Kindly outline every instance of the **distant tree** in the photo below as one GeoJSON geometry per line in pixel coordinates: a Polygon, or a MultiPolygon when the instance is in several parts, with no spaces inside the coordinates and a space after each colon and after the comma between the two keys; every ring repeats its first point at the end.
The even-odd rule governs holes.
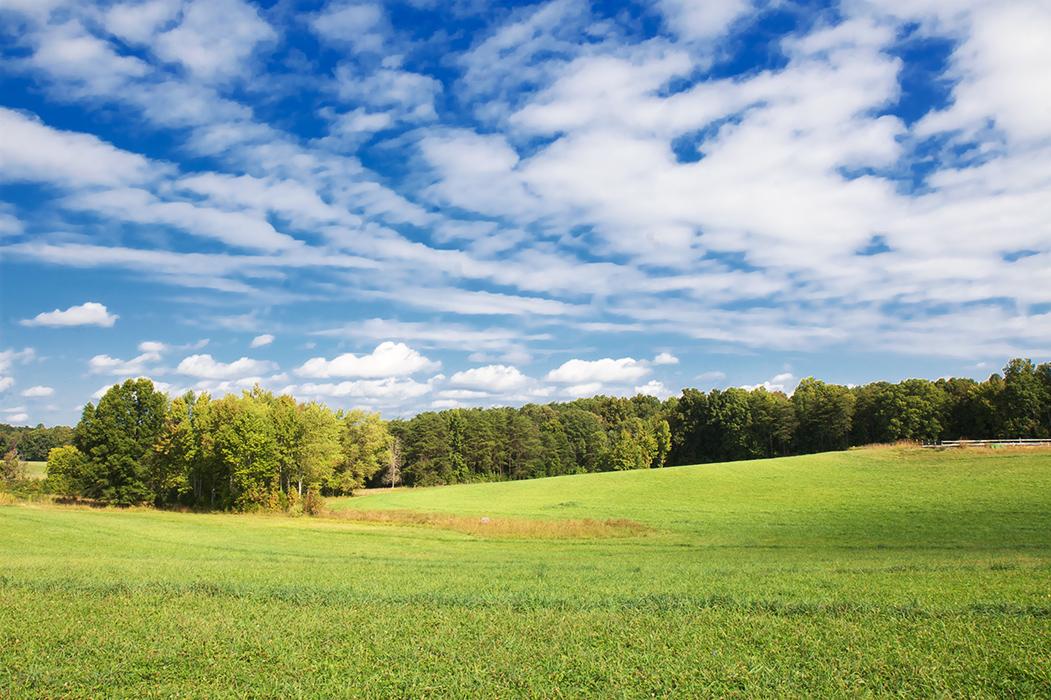
{"type": "Polygon", "coordinates": [[[616,471],[629,470],[643,468],[641,462],[641,451],[638,442],[627,428],[620,428],[609,452],[608,460],[610,469],[616,471]]]}
{"type": "Polygon", "coordinates": [[[755,457],[769,457],[785,455],[790,453],[797,424],[794,407],[790,399],[783,392],[769,392],[762,386],[748,393],[747,401],[750,417],[749,424],[748,447],[749,453],[755,457]]]}
{"type": "MultiPolygon", "coordinates": [[[[317,489],[330,483],[337,467],[344,457],[343,445],[341,441],[342,426],[339,417],[327,407],[317,402],[310,402],[295,407],[295,433],[297,438],[292,455],[291,477],[295,479],[295,489],[298,494],[302,494],[304,486],[317,489]]],[[[291,483],[288,483],[285,490],[291,490],[291,483]]]]}
{"type": "Polygon", "coordinates": [[[47,479],[49,483],[49,488],[52,492],[69,497],[78,495],[81,491],[81,484],[86,459],[83,454],[75,447],[71,445],[60,447],[52,448],[48,454],[47,465],[47,479]]]}
{"type": "Polygon", "coordinates": [[[266,403],[247,393],[240,397],[228,395],[212,403],[209,416],[213,419],[212,437],[215,457],[230,482],[225,505],[239,510],[274,509],[280,505],[280,462],[278,446],[269,408],[266,403]]]}
{"type": "Polygon", "coordinates": [[[542,461],[543,444],[539,428],[529,416],[521,412],[510,412],[507,428],[506,439],[507,477],[514,479],[523,479],[543,475],[545,471],[542,461]]]}
{"type": "Polygon", "coordinates": [[[343,416],[340,438],[341,452],[337,466],[330,480],[331,487],[340,492],[349,494],[363,487],[368,480],[390,465],[393,438],[379,414],[353,409],[343,416]]]}
{"type": "Polygon", "coordinates": [[[572,461],[578,470],[584,472],[599,471],[606,460],[609,442],[602,419],[595,414],[572,405],[562,409],[560,418],[571,454],[572,461]]]}
{"type": "Polygon", "coordinates": [[[705,439],[708,422],[708,395],[696,389],[686,388],[682,393],[669,420],[672,433],[672,448],[670,458],[671,464],[679,465],[694,464],[710,461],[705,443],[705,439]]]}
{"type": "Polygon", "coordinates": [[[388,454],[388,460],[384,474],[384,481],[392,488],[401,483],[402,453],[401,440],[395,436],[391,436],[390,448],[388,454]]]}
{"type": "Polygon", "coordinates": [[[192,417],[196,397],[191,391],[171,402],[165,415],[162,429],[153,446],[154,455],[149,461],[149,483],[157,505],[178,501],[181,497],[190,495],[191,489],[190,479],[197,456],[199,443],[192,417]]]}
{"type": "Polygon", "coordinates": [[[153,454],[153,447],[164,426],[167,398],[147,379],[131,379],[112,387],[101,398],[97,408],[88,403],[74,434],[74,443],[86,459],[81,483],[82,495],[112,503],[125,505],[152,501],[155,495],[150,486],[150,460],[153,454]]]}
{"type": "Polygon", "coordinates": [[[9,484],[26,478],[27,474],[26,464],[20,459],[17,451],[12,448],[7,451],[0,463],[0,479],[9,484]]]}
{"type": "Polygon", "coordinates": [[[1003,370],[1003,390],[999,398],[999,408],[1002,419],[1001,432],[1002,437],[1044,437],[1048,435],[1044,421],[1045,411],[1045,387],[1032,361],[1028,359],[1015,358],[1003,370]]]}
{"type": "Polygon", "coordinates": [[[656,445],[656,449],[653,466],[657,468],[661,468],[665,466],[671,450],[671,433],[669,424],[667,420],[662,418],[658,422],[654,434],[656,445]]]}
{"type": "Polygon", "coordinates": [[[808,453],[844,449],[849,446],[851,429],[855,403],[855,396],[844,386],[828,384],[812,378],[805,378],[799,384],[793,394],[792,399],[798,423],[796,434],[796,451],[803,453],[808,453]]]}

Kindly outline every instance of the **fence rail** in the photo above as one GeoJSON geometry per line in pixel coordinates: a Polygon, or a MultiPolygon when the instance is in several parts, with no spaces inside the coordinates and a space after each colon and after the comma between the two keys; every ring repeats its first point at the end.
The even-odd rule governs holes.
{"type": "Polygon", "coordinates": [[[975,440],[955,440],[924,443],[922,446],[926,448],[983,447],[1016,446],[1051,446],[1051,439],[1039,438],[1019,438],[1017,439],[975,440]]]}

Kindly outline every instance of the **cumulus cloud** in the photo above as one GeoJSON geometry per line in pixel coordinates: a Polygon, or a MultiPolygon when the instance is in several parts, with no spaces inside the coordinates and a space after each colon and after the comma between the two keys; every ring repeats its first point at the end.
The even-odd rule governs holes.
{"type": "Polygon", "coordinates": [[[407,376],[423,371],[432,371],[438,368],[441,364],[430,360],[404,343],[387,341],[379,344],[370,354],[356,355],[348,352],[329,360],[322,357],[312,358],[294,371],[297,375],[311,378],[356,377],[370,378],[407,376]]]}
{"type": "Polygon", "coordinates": [[[105,305],[97,302],[88,302],[63,310],[56,309],[50,312],[43,312],[31,319],[26,319],[19,322],[24,326],[64,327],[79,326],[89,326],[112,327],[120,316],[110,313],[105,305]]]}
{"type": "Polygon", "coordinates": [[[667,387],[663,382],[656,380],[651,380],[643,385],[634,387],[634,393],[652,396],[663,400],[675,394],[675,392],[667,387]]]}
{"type": "Polygon", "coordinates": [[[117,358],[104,354],[94,355],[89,361],[89,371],[93,374],[109,374],[117,376],[139,376],[150,373],[151,365],[161,360],[160,352],[144,352],[139,355],[128,360],[117,358]]]}
{"type": "Polygon", "coordinates": [[[592,361],[573,359],[566,362],[546,375],[548,381],[567,384],[582,385],[591,383],[606,384],[615,384],[633,382],[650,373],[651,369],[642,362],[629,357],[616,359],[606,358],[592,361]]]}
{"type": "Polygon", "coordinates": [[[9,376],[0,376],[0,392],[4,392],[11,388],[15,384],[15,380],[9,376]]]}
{"type": "Polygon", "coordinates": [[[271,334],[262,334],[254,337],[250,343],[250,348],[256,348],[270,345],[276,338],[271,334]]]}
{"type": "Polygon", "coordinates": [[[143,341],[139,343],[138,348],[142,353],[160,353],[165,352],[168,348],[167,344],[157,341],[143,341]]]}
{"type": "Polygon", "coordinates": [[[257,360],[244,357],[229,363],[218,362],[209,354],[196,354],[184,358],[175,369],[178,373],[203,379],[224,380],[240,379],[251,376],[264,374],[277,368],[274,362],[257,360]]]}
{"type": "Polygon", "coordinates": [[[35,398],[48,397],[54,395],[54,388],[48,386],[38,385],[29,388],[21,392],[21,396],[29,398],[35,398]]]}
{"type": "Polygon", "coordinates": [[[742,385],[741,388],[751,391],[759,388],[763,388],[768,391],[775,392],[773,391],[782,392],[791,395],[799,381],[789,372],[780,373],[761,383],[753,385],[742,385]]]}
{"type": "Polygon", "coordinates": [[[679,363],[679,358],[667,352],[661,352],[653,359],[653,364],[658,365],[674,365],[679,363]]]}
{"type": "Polygon", "coordinates": [[[380,402],[390,404],[395,404],[420,398],[431,391],[431,384],[420,382],[410,378],[389,377],[384,379],[369,379],[331,383],[307,383],[291,387],[292,392],[299,396],[316,397],[349,398],[365,402],[380,402]]]}
{"type": "Polygon", "coordinates": [[[520,390],[531,384],[532,380],[520,372],[516,367],[505,365],[489,365],[454,373],[449,380],[450,385],[496,394],[520,390]]]}

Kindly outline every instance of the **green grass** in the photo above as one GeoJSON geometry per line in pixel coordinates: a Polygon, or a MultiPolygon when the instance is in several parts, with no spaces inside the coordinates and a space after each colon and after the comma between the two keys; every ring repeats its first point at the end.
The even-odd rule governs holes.
{"type": "Polygon", "coordinates": [[[1051,452],[930,452],[877,449],[766,461],[377,493],[329,502],[333,510],[394,511],[394,523],[19,506],[0,507],[0,696],[360,696],[549,697],[954,695],[959,696],[1046,696],[1051,689],[1051,452]],[[506,522],[629,519],[647,526],[641,535],[559,539],[556,525],[538,531],[551,537],[515,537],[513,528],[472,535],[442,527],[443,518],[423,518],[424,526],[398,526],[397,511],[506,522]]]}
{"type": "Polygon", "coordinates": [[[44,479],[46,476],[47,461],[27,461],[26,464],[28,478],[37,479],[44,479]]]}

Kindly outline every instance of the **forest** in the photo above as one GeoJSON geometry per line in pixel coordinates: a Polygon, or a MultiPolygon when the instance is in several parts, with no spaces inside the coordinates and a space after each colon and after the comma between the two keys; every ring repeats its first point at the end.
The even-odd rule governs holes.
{"type": "MultiPolygon", "coordinates": [[[[390,421],[364,410],[334,411],[322,404],[275,395],[258,387],[242,394],[214,398],[203,392],[170,399],[145,378],[112,386],[96,405],[88,403],[67,444],[49,448],[48,469],[49,486],[62,495],[118,504],[147,503],[227,510],[315,510],[324,495],[352,494],[365,486],[418,486],[519,479],[601,471],[640,469],[821,452],[874,443],[969,438],[1051,437],[1051,364],[1016,359],[984,381],[962,378],[873,383],[851,387],[805,378],[791,395],[762,389],[683,390],[682,395],[662,401],[642,394],[631,398],[602,396],[546,405],[443,410],[390,421]]],[[[26,458],[23,444],[35,429],[4,438],[26,458]]]]}

